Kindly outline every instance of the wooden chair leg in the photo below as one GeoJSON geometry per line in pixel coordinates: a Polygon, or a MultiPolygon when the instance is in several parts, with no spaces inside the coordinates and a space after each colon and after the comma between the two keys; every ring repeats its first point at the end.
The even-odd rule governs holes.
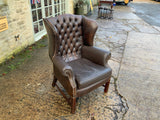
{"type": "Polygon", "coordinates": [[[57,79],[54,75],[53,78],[52,87],[55,87],[57,80],[57,79]]]}
{"type": "Polygon", "coordinates": [[[76,97],[72,97],[71,100],[71,113],[74,114],[76,110],[76,97]]]}
{"type": "Polygon", "coordinates": [[[109,88],[110,80],[109,78],[109,80],[105,85],[104,92],[107,93],[109,88]]]}

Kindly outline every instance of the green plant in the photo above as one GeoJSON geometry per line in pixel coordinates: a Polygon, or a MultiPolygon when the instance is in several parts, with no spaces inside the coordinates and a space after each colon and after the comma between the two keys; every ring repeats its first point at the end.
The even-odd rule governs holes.
{"type": "Polygon", "coordinates": [[[12,64],[7,67],[12,70],[13,70],[17,67],[16,66],[12,64]]]}
{"type": "Polygon", "coordinates": [[[83,6],[88,4],[87,0],[77,0],[79,1],[75,2],[75,7],[78,8],[83,7],[83,6]]]}

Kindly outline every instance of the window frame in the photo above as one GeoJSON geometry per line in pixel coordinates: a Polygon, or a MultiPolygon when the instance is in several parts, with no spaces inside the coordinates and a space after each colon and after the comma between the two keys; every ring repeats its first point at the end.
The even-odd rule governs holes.
{"type": "Polygon", "coordinates": [[[4,5],[8,2],[5,2],[8,0],[0,0],[0,5],[4,5]]]}

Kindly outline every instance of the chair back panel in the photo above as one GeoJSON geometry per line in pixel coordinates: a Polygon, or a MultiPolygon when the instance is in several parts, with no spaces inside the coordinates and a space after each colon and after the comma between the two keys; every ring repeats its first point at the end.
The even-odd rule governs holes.
{"type": "MultiPolygon", "coordinates": [[[[57,54],[63,57],[63,58],[66,62],[71,61],[76,59],[81,58],[81,49],[83,44],[82,29],[82,16],[78,15],[64,14],[66,15],[61,15],[57,17],[52,18],[54,17],[47,18],[48,22],[49,20],[50,25],[54,27],[54,31],[57,35],[58,36],[55,40],[55,42],[49,42],[49,44],[52,43],[58,44],[54,47],[58,49],[55,49],[56,54],[57,54]]],[[[53,40],[48,40],[51,41],[53,40]]]]}

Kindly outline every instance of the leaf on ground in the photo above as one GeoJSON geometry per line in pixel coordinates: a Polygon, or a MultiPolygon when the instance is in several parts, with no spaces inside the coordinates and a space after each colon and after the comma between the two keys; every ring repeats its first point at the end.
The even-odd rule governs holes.
{"type": "Polygon", "coordinates": [[[7,73],[2,73],[2,76],[5,76],[6,74],[7,73]]]}

